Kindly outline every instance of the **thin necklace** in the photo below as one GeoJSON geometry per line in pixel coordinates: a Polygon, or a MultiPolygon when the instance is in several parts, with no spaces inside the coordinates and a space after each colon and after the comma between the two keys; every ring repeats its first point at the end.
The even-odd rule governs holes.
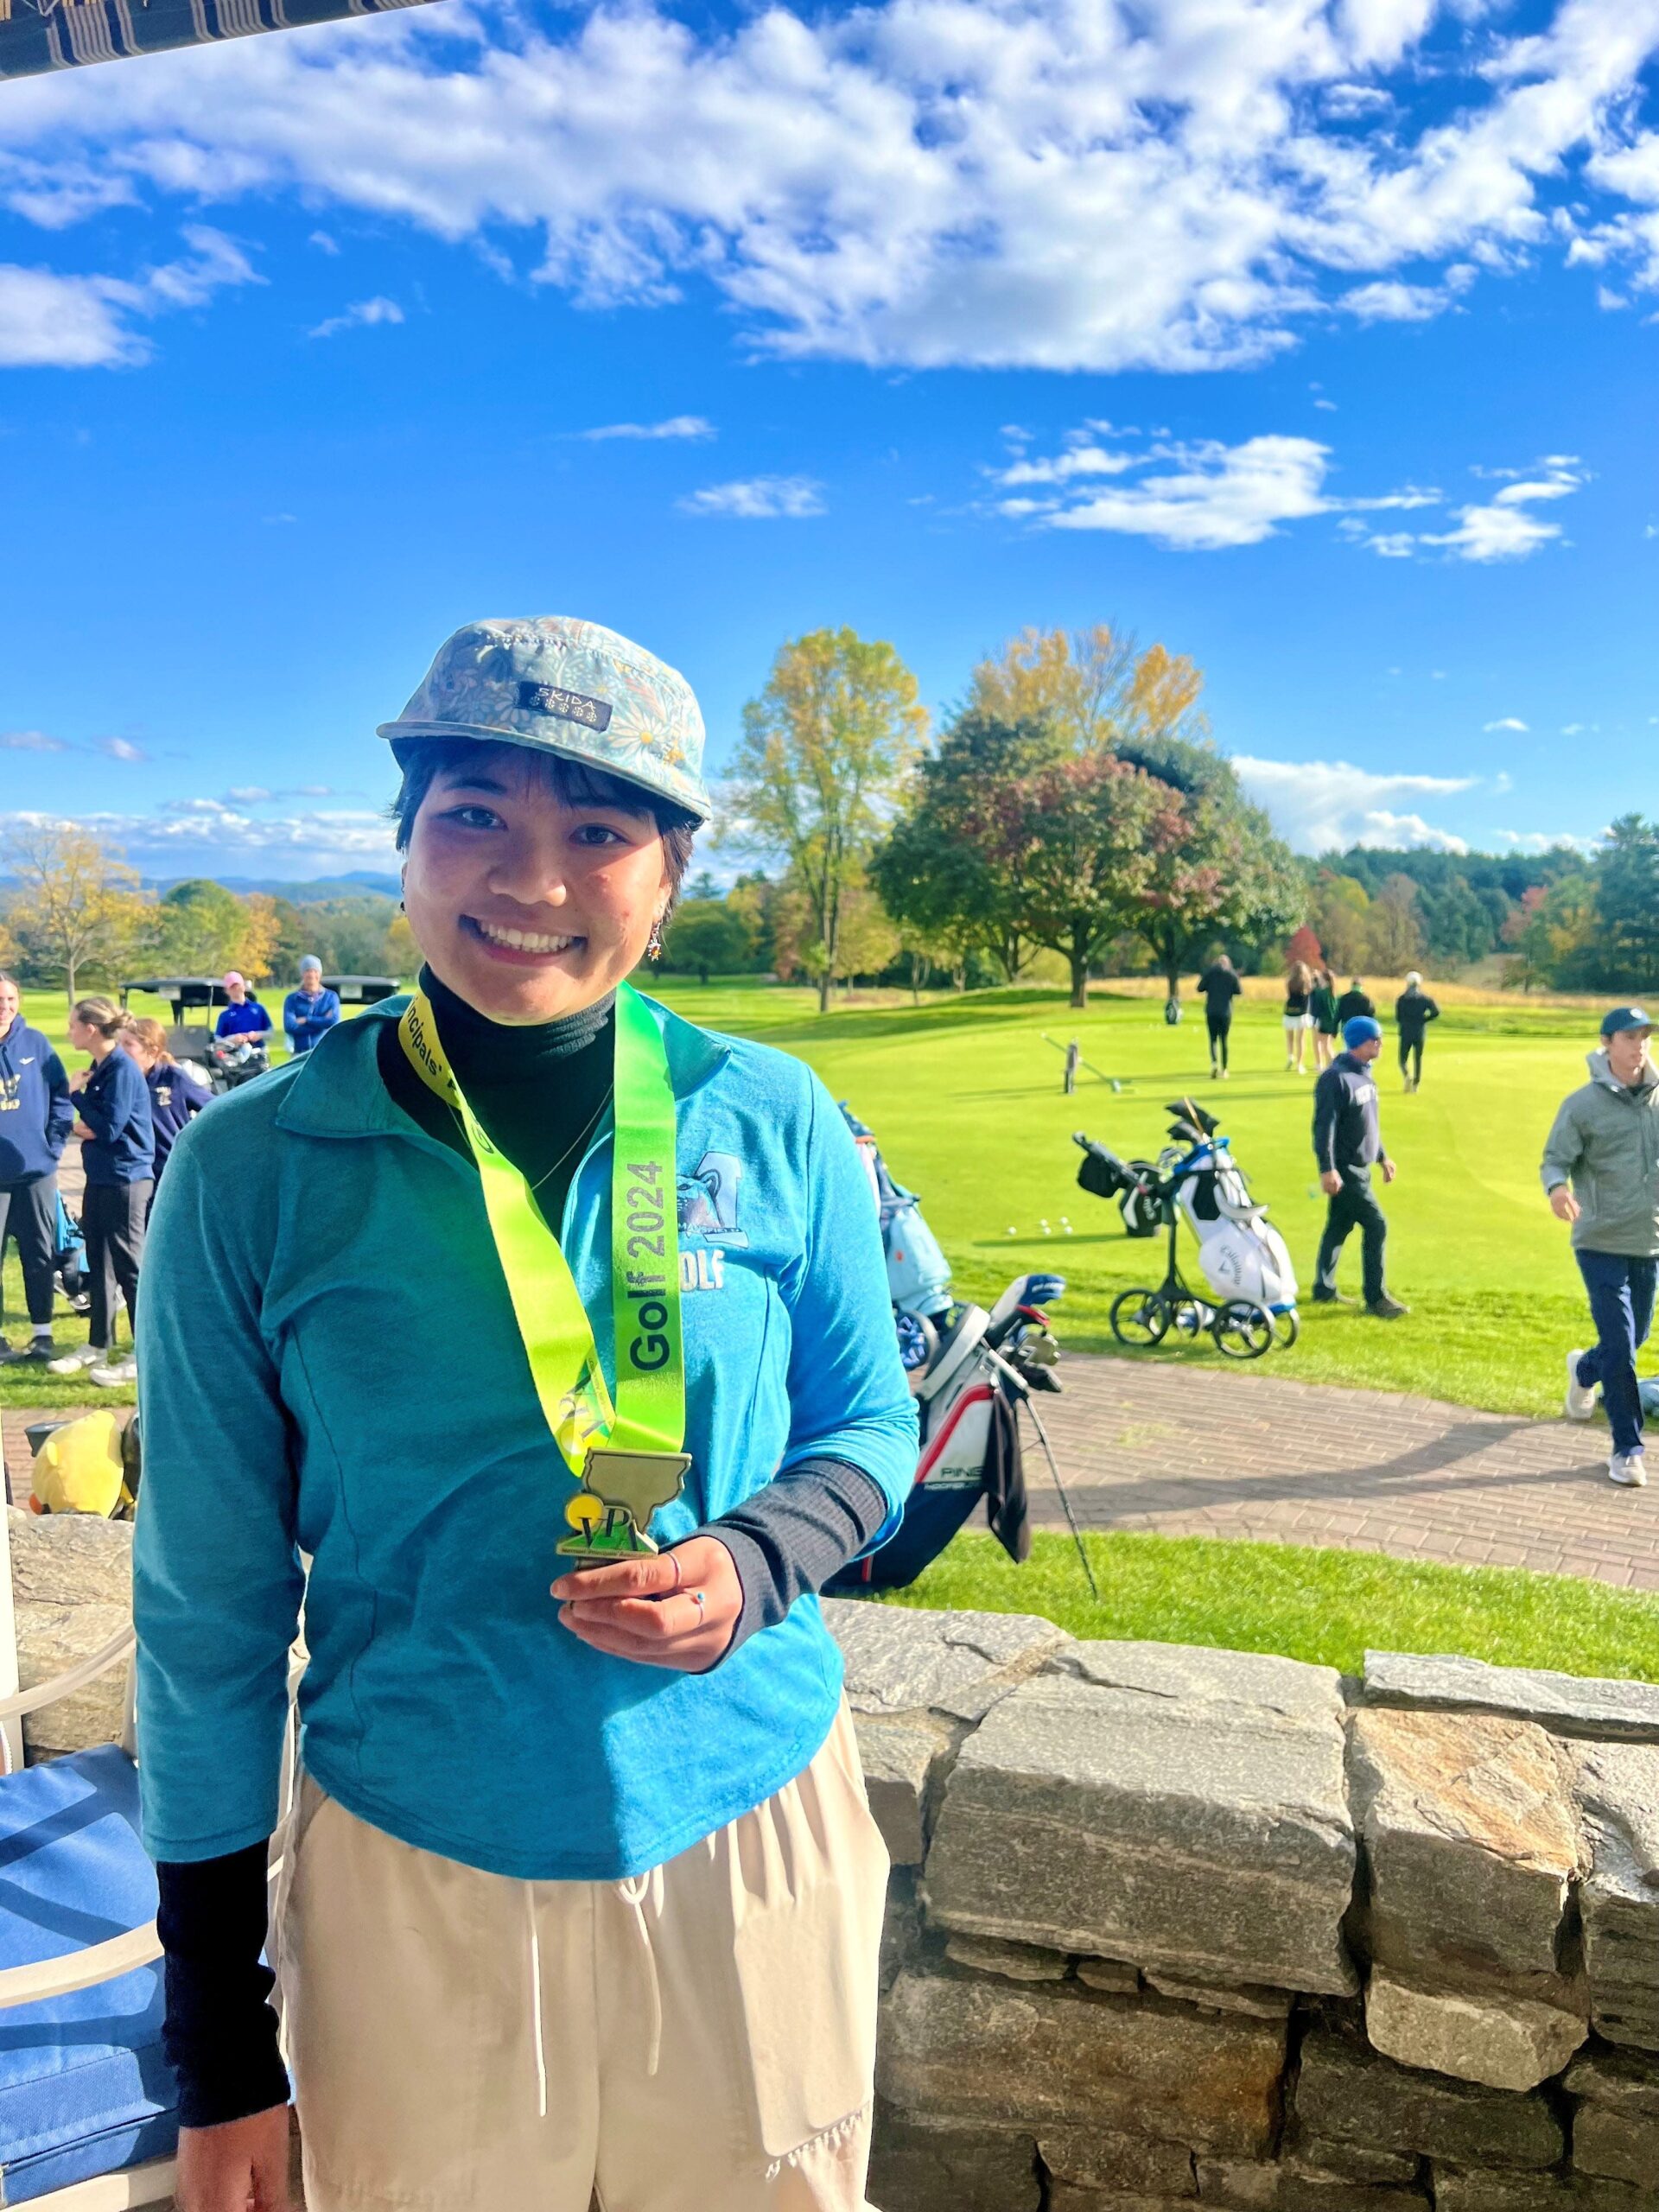
{"type": "MultiPolygon", "coordinates": [[[[540,1189],[591,1135],[611,1098],[613,1086],[607,1086],[586,1124],[573,1141],[543,1173],[534,1180],[526,1179],[526,1188],[532,1193],[540,1189]]],[[[452,1105],[450,1109],[464,1139],[466,1135],[466,1122],[460,1111],[452,1105]]]]}

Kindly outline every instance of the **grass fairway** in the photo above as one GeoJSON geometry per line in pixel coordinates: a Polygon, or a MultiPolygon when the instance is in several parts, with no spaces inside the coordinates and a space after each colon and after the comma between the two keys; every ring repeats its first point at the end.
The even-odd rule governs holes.
{"type": "Polygon", "coordinates": [[[1514,1570],[1411,1562],[1370,1554],[1233,1541],[1115,1533],[1084,1537],[1103,1602],[1092,1602],[1069,1537],[1037,1534],[1030,1559],[1016,1567],[988,1534],[962,1534],[913,1586],[886,1601],[913,1606],[1037,1613],[1083,1638],[1147,1640],[1270,1652],[1359,1673],[1366,1649],[1463,1655],[1504,1665],[1538,1667],[1584,1675],[1659,1681],[1659,1597],[1612,1590],[1598,1582],[1514,1570]]]}
{"type": "MultiPolygon", "coordinates": [[[[1158,1000],[1098,992],[1086,1013],[1072,1014],[1061,993],[1012,991],[910,1005],[848,1006],[819,1018],[806,993],[718,985],[688,990],[666,979],[662,994],[695,1020],[758,1037],[801,1054],[874,1130],[894,1175],[918,1192],[954,1268],[957,1293],[988,1302],[1015,1272],[1040,1264],[1065,1274],[1070,1289],[1056,1316],[1063,1340],[1077,1350],[1114,1351],[1106,1317],[1117,1289],[1160,1277],[1162,1245],[1125,1239],[1116,1211],[1077,1189],[1072,1130],[1082,1128],[1122,1154],[1154,1156],[1164,1141],[1165,1103],[1189,1089],[1222,1118],[1238,1159],[1288,1242],[1306,1298],[1324,1209],[1310,1148],[1312,1077],[1286,1074],[1277,1002],[1243,1001],[1232,1032],[1233,1079],[1211,1082],[1201,1002],[1177,1028],[1166,1027],[1158,1000]],[[1121,1095],[1085,1073],[1073,1098],[1061,1095],[1061,1058],[1044,1039],[1078,1036],[1086,1060],[1132,1085],[1121,1095]]],[[[1351,1309],[1303,1306],[1301,1344],[1268,1358],[1268,1371],[1309,1380],[1416,1392],[1498,1411],[1548,1415],[1560,1409],[1563,1356],[1587,1327],[1581,1288],[1565,1231],[1544,1205],[1536,1167],[1560,1097],[1583,1079],[1593,1014],[1516,1002],[1451,1007],[1430,1032],[1422,1091],[1402,1096],[1391,1039],[1380,1066],[1383,1134],[1402,1173],[1388,1192],[1390,1287],[1414,1308],[1408,1321],[1380,1324],[1351,1309]]],[[[1223,1364],[1211,1347],[1124,1356],[1223,1364]]],[[[1344,1259],[1344,1287],[1358,1292],[1357,1237],[1344,1259]]],[[[1195,1246],[1185,1235],[1183,1263],[1201,1287],[1195,1246]]]]}
{"type": "MultiPolygon", "coordinates": [[[[1070,1286],[1058,1317],[1063,1339],[1077,1350],[1115,1351],[1106,1318],[1116,1291],[1161,1274],[1161,1244],[1125,1239],[1116,1211],[1077,1188],[1072,1129],[1083,1128],[1123,1154],[1155,1154],[1164,1137],[1164,1103],[1189,1088],[1223,1117],[1238,1158],[1288,1241],[1306,1293],[1323,1212],[1310,1147],[1312,1077],[1285,1074],[1277,1001],[1242,1001],[1232,1034],[1234,1076],[1227,1085],[1210,1082],[1201,1003],[1166,1028],[1158,999],[1101,989],[1081,1016],[1055,990],[1016,991],[840,1007],[820,1018],[810,992],[735,982],[700,988],[664,978],[661,994],[692,1019],[782,1046],[805,1058],[875,1130],[895,1175],[916,1189],[954,1267],[958,1294],[989,1302],[1014,1273],[1039,1264],[1064,1272],[1070,1286]],[[1121,1095],[1085,1072],[1074,1098],[1061,1095],[1061,1058],[1043,1037],[1079,1037],[1086,1060],[1130,1084],[1121,1095]]],[[[1515,1001],[1451,1006],[1430,1033],[1423,1091],[1403,1097],[1390,1046],[1381,1065],[1383,1133],[1402,1173],[1389,1192],[1390,1284],[1414,1309],[1408,1321],[1381,1325],[1352,1310],[1304,1306],[1301,1344],[1268,1359],[1272,1373],[1418,1393],[1503,1412],[1549,1415],[1559,1408],[1563,1353],[1585,1338],[1584,1302],[1565,1233],[1544,1205],[1535,1171],[1543,1138],[1560,1096],[1583,1078],[1591,1013],[1515,1001]]],[[[45,1402],[54,1385],[0,1369],[0,1402],[45,1402]]],[[[46,993],[28,995],[27,1017],[62,1040],[63,1001],[46,993]]],[[[1219,1364],[1206,1338],[1195,1348],[1125,1356],[1219,1364]]],[[[6,1312],[18,1315],[21,1288],[14,1259],[7,1266],[6,1312]]],[[[1357,1238],[1344,1262],[1346,1286],[1357,1290],[1357,1238]]],[[[1190,1238],[1184,1262],[1200,1281],[1190,1238]]]]}

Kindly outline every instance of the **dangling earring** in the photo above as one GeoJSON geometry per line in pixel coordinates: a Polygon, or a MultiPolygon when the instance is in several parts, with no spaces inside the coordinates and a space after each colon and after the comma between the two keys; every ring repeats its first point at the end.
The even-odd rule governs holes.
{"type": "Polygon", "coordinates": [[[646,957],[653,961],[660,958],[663,950],[663,944],[661,933],[661,920],[654,920],[645,950],[646,957]]]}

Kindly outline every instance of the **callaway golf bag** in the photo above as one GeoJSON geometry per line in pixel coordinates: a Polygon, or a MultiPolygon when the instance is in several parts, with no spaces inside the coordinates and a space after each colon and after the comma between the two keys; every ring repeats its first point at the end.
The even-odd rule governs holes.
{"type": "Polygon", "coordinates": [[[983,1497],[990,1527],[1013,1560],[1024,1560],[1030,1549],[1019,1409],[1024,1404],[1043,1437],[1030,1395],[1061,1387],[1052,1370],[1059,1353],[1044,1309],[1064,1294],[1064,1279],[1050,1273],[1030,1273],[1014,1278],[991,1311],[950,1299],[949,1267],[914,1196],[893,1180],[869,1129],[842,1105],[842,1111],[859,1144],[880,1222],[899,1350],[919,1415],[920,1440],[917,1473],[897,1529],[878,1552],[843,1567],[826,1587],[826,1594],[849,1596],[909,1585],[945,1547],[983,1497]]]}
{"type": "Polygon", "coordinates": [[[1220,1300],[1245,1300],[1278,1315],[1294,1309],[1298,1294],[1297,1277],[1284,1239],[1268,1220],[1266,1205],[1255,1201],[1216,1118],[1189,1099],[1169,1107],[1175,1118],[1168,1131],[1179,1156],[1160,1160],[1177,1178],[1174,1200],[1198,1239],[1205,1278],[1220,1300]]]}

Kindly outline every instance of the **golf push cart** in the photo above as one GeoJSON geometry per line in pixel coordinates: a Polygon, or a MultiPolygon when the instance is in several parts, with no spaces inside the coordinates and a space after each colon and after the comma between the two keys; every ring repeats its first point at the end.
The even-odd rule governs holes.
{"type": "Polygon", "coordinates": [[[1113,1333],[1126,1347],[1153,1348],[1171,1334],[1192,1339],[1206,1332],[1224,1356],[1246,1361],[1295,1344],[1299,1332],[1296,1276],[1284,1240],[1268,1221],[1266,1207],[1255,1200],[1215,1116],[1185,1098],[1169,1103],[1171,1141],[1154,1163],[1125,1160],[1082,1131],[1073,1136],[1085,1155],[1078,1172],[1078,1184],[1094,1195],[1118,1203],[1130,1236],[1147,1236],[1160,1223],[1167,1231],[1167,1263],[1161,1284],[1128,1288],[1116,1297],[1109,1315],[1113,1333]],[[1210,1297],[1199,1296],[1183,1276],[1178,1254],[1179,1224],[1184,1217],[1198,1239],[1210,1297]]]}

